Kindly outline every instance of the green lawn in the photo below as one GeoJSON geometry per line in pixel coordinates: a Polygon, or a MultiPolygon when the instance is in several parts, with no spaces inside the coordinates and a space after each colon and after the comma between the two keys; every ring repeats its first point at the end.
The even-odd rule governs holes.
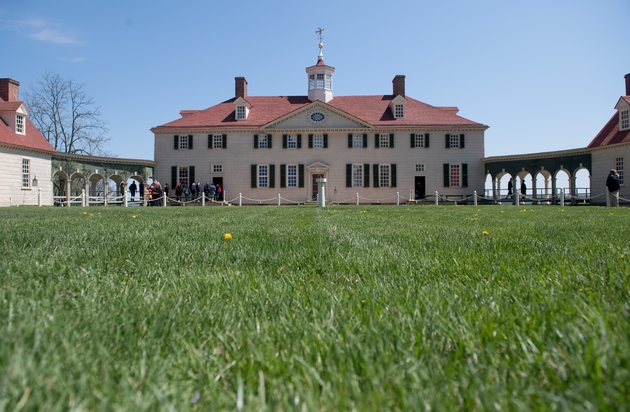
{"type": "Polygon", "coordinates": [[[0,410],[90,411],[133,410],[285,410],[630,410],[630,208],[531,206],[341,206],[324,208],[284,206],[280,207],[60,208],[0,208],[0,410]]]}

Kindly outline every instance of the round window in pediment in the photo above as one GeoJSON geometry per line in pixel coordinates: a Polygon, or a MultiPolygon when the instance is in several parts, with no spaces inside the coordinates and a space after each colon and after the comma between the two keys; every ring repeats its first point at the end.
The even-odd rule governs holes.
{"type": "Polygon", "coordinates": [[[321,112],[317,111],[310,114],[310,120],[316,123],[320,123],[324,121],[326,118],[325,114],[321,112]]]}

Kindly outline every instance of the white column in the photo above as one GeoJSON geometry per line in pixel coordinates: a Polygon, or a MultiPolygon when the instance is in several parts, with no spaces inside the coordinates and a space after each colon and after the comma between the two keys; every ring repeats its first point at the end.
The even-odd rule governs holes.
{"type": "Polygon", "coordinates": [[[38,188],[38,206],[41,207],[42,205],[42,197],[41,188],[38,188]]]}
{"type": "Polygon", "coordinates": [[[474,206],[477,206],[478,204],[477,195],[477,191],[474,191],[473,196],[473,201],[474,206]]]}
{"type": "Polygon", "coordinates": [[[278,197],[278,206],[282,205],[281,204],[281,196],[279,192],[278,197]]]}
{"type": "Polygon", "coordinates": [[[318,185],[318,207],[325,207],[325,185],[328,179],[324,178],[317,178],[316,181],[318,185]]]}
{"type": "Polygon", "coordinates": [[[165,207],[167,206],[166,204],[167,198],[166,194],[167,193],[163,192],[163,205],[161,206],[165,207]]]}
{"type": "Polygon", "coordinates": [[[356,193],[356,204],[358,207],[359,203],[359,195],[360,194],[356,193]]]}
{"type": "Polygon", "coordinates": [[[242,193],[239,193],[239,206],[242,206],[242,193]]]}
{"type": "Polygon", "coordinates": [[[396,194],[396,205],[398,206],[400,202],[399,203],[400,197],[400,195],[398,191],[396,194]]]}
{"type": "Polygon", "coordinates": [[[205,207],[205,192],[202,192],[202,206],[205,207]]]}
{"type": "Polygon", "coordinates": [[[560,191],[560,206],[563,207],[565,206],[565,197],[564,188],[561,188],[560,191]]]}
{"type": "Polygon", "coordinates": [[[435,191],[435,206],[438,206],[439,204],[439,196],[438,191],[435,191]]]}
{"type": "Polygon", "coordinates": [[[82,196],[81,194],[82,200],[82,206],[85,207],[86,205],[86,194],[85,189],[82,189],[82,196]]]}

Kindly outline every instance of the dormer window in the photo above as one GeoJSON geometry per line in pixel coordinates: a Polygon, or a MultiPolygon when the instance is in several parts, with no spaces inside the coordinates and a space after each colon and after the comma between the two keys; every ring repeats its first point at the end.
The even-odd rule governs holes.
{"type": "Polygon", "coordinates": [[[397,118],[403,118],[404,116],[404,105],[402,104],[395,104],[394,107],[394,117],[397,118]]]}
{"type": "Polygon", "coordinates": [[[405,98],[399,95],[395,97],[394,97],[390,103],[389,106],[393,116],[396,119],[405,117],[405,106],[406,102],[407,102],[405,98]]]}
{"type": "Polygon", "coordinates": [[[242,97],[238,97],[234,102],[235,108],[235,118],[237,121],[242,120],[246,120],[251,109],[251,106],[247,100],[242,97]]]}
{"type": "Polygon", "coordinates": [[[236,109],[236,119],[238,120],[242,120],[246,119],[246,110],[245,106],[237,106],[236,109]]]}
{"type": "Polygon", "coordinates": [[[16,133],[21,134],[25,134],[25,130],[24,117],[23,115],[17,114],[16,117],[16,133]]]}
{"type": "Polygon", "coordinates": [[[620,130],[625,130],[630,129],[630,109],[626,109],[624,110],[620,110],[619,113],[619,118],[620,130]]]}

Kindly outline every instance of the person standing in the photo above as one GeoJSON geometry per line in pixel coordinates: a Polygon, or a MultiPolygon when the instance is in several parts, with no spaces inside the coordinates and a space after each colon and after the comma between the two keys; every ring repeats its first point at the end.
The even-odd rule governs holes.
{"type": "Polygon", "coordinates": [[[618,172],[614,169],[611,169],[606,181],[606,185],[608,189],[610,198],[610,203],[609,203],[611,207],[619,207],[619,199],[620,181],[618,172]]]}
{"type": "Polygon", "coordinates": [[[131,201],[135,201],[135,196],[137,189],[136,182],[134,181],[132,181],[132,183],[129,187],[129,189],[131,197],[131,201]]]}
{"type": "Polygon", "coordinates": [[[520,189],[522,197],[525,197],[527,188],[526,189],[526,185],[524,181],[525,180],[522,180],[520,189]]]}
{"type": "Polygon", "coordinates": [[[512,194],[513,185],[512,183],[512,179],[511,179],[509,180],[508,181],[507,188],[508,192],[507,194],[507,198],[510,198],[512,194]]]}
{"type": "Polygon", "coordinates": [[[212,201],[215,201],[216,193],[216,188],[214,182],[210,184],[210,196],[212,201]]]}
{"type": "Polygon", "coordinates": [[[216,185],[216,191],[217,195],[216,197],[217,201],[221,201],[222,199],[222,193],[223,191],[221,186],[218,182],[216,185]]]}

